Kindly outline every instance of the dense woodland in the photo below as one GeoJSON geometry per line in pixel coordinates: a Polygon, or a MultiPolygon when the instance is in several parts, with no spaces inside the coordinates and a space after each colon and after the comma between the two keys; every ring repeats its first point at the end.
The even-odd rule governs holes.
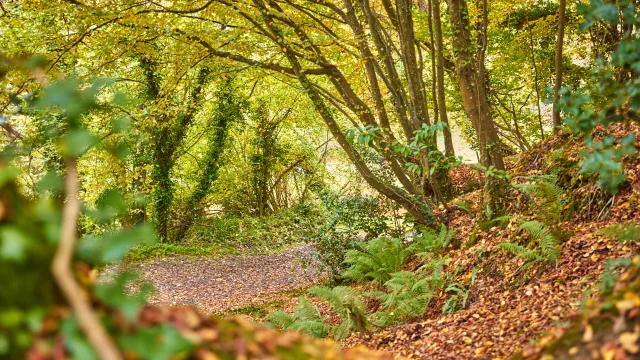
{"type": "Polygon", "coordinates": [[[640,3],[634,0],[95,0],[0,0],[0,299],[0,359],[392,359],[640,359],[640,162],[637,156],[640,112],[640,3]]]}

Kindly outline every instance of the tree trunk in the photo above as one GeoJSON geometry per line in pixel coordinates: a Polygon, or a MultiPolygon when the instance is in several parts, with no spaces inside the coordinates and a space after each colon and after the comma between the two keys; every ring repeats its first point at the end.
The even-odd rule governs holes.
{"type": "Polygon", "coordinates": [[[556,45],[555,63],[556,73],[554,91],[553,121],[554,127],[554,132],[556,132],[563,123],[560,115],[560,111],[557,109],[559,98],[559,93],[562,85],[563,67],[563,49],[565,26],[566,0],[560,0],[558,23],[558,31],[556,45]]]}
{"type": "MultiPolygon", "coordinates": [[[[453,40],[454,51],[456,55],[456,67],[459,86],[465,111],[471,122],[478,137],[480,154],[480,163],[487,168],[493,167],[499,170],[505,170],[503,157],[500,151],[500,143],[492,116],[492,111],[487,89],[487,81],[488,77],[485,66],[487,13],[486,0],[481,4],[482,12],[482,25],[478,31],[477,38],[477,44],[472,43],[468,10],[466,0],[448,0],[453,40]],[[478,52],[474,55],[472,50],[475,45],[478,52]]],[[[484,199],[485,215],[490,218],[501,213],[505,187],[496,178],[490,177],[485,179],[484,199]]]]}
{"type": "Polygon", "coordinates": [[[532,63],[534,74],[534,79],[536,98],[537,111],[538,115],[538,120],[540,128],[541,139],[544,139],[544,129],[542,120],[541,107],[540,103],[541,101],[540,97],[539,84],[539,79],[537,63],[535,53],[534,40],[533,35],[533,31],[529,21],[528,10],[526,13],[526,21],[528,29],[529,35],[532,63]]]}
{"type": "Polygon", "coordinates": [[[445,149],[446,156],[455,156],[455,151],[453,145],[451,131],[447,111],[445,99],[444,61],[444,51],[441,20],[440,5],[440,0],[432,0],[432,7],[433,23],[435,39],[435,50],[437,61],[436,69],[437,87],[437,93],[439,108],[439,120],[447,125],[444,131],[445,149]]]}
{"type": "Polygon", "coordinates": [[[202,202],[208,194],[213,184],[217,179],[219,175],[219,171],[222,162],[220,158],[224,150],[227,138],[228,130],[230,124],[240,119],[242,115],[240,107],[234,95],[230,84],[226,83],[218,95],[218,107],[216,117],[214,121],[215,130],[212,136],[209,140],[209,145],[204,158],[204,168],[201,173],[197,183],[196,187],[188,199],[179,225],[173,239],[175,241],[181,241],[194,223],[200,213],[202,202]]]}

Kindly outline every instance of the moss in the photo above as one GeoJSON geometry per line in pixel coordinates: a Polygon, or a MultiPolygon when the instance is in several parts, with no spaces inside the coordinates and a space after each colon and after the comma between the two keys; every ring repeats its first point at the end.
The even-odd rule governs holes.
{"type": "Polygon", "coordinates": [[[153,258],[182,255],[183,256],[210,256],[221,255],[238,254],[237,249],[222,246],[215,243],[201,243],[179,244],[156,243],[156,244],[137,246],[131,249],[127,254],[125,260],[128,261],[138,261],[153,258]]]}

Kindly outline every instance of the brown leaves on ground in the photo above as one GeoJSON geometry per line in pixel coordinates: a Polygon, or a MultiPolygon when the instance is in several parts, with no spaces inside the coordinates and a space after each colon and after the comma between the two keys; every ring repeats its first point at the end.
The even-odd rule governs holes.
{"type": "MultiPolygon", "coordinates": [[[[448,227],[457,231],[456,239],[462,248],[449,252],[450,263],[446,271],[460,274],[454,279],[471,289],[467,308],[448,316],[441,314],[441,308],[449,295],[444,293],[432,301],[424,319],[378,332],[371,336],[356,334],[346,340],[345,345],[363,344],[375,349],[381,349],[413,358],[428,359],[507,359],[527,349],[527,359],[539,358],[544,355],[540,347],[529,348],[532,343],[544,334],[554,334],[553,340],[566,333],[566,328],[580,318],[583,300],[588,300],[585,290],[597,291],[607,260],[634,256],[638,250],[637,245],[627,245],[594,233],[599,229],[612,224],[640,221],[640,164],[635,160],[624,169],[629,179],[616,197],[592,196],[597,187],[589,181],[572,181],[571,195],[578,204],[584,202],[585,206],[577,209],[571,221],[560,224],[561,229],[573,234],[562,246],[562,253],[556,263],[521,271],[523,261],[504,252],[497,247],[498,242],[518,241],[523,234],[514,222],[504,229],[494,227],[486,231],[479,231],[474,215],[480,203],[480,191],[472,192],[457,199],[473,205],[471,213],[456,211],[448,220],[448,227]],[[476,284],[470,285],[471,273],[475,268],[478,272],[476,284]],[[524,275],[529,277],[525,282],[524,275]]],[[[639,358],[640,351],[635,353],[640,337],[640,327],[628,326],[613,337],[594,343],[599,345],[587,352],[567,349],[563,358],[586,359],[595,354],[602,359],[620,359],[639,358]]],[[[547,173],[546,157],[556,146],[570,142],[565,135],[541,143],[540,147],[512,163],[513,176],[547,173]]],[[[516,216],[518,207],[526,201],[514,191],[508,199],[516,216]]],[[[640,300],[635,289],[636,313],[628,312],[625,319],[640,314],[640,300]]],[[[588,327],[580,324],[582,331],[579,335],[589,338],[588,327]]],[[[579,176],[576,171],[563,175],[579,176]]],[[[583,146],[581,142],[576,142],[575,147],[583,146]]]]}
{"type": "Polygon", "coordinates": [[[311,249],[309,245],[299,245],[278,253],[258,256],[237,256],[231,255],[216,257],[174,257],[163,259],[156,259],[132,265],[133,269],[140,274],[141,278],[153,284],[156,290],[155,294],[151,296],[150,303],[155,304],[165,303],[173,305],[192,305],[204,312],[212,314],[253,304],[262,304],[270,300],[272,295],[285,291],[309,287],[317,282],[321,276],[315,268],[303,266],[301,259],[309,258],[311,249]]]}
{"type": "MultiPolygon", "coordinates": [[[[168,324],[194,346],[179,358],[204,360],[233,359],[311,359],[359,360],[394,359],[391,354],[373,351],[362,347],[347,349],[341,349],[339,345],[330,340],[313,339],[300,333],[294,332],[281,333],[271,329],[259,326],[243,317],[236,317],[225,320],[216,319],[198,312],[191,307],[173,307],[165,304],[146,306],[140,313],[135,323],[123,324],[117,328],[119,332],[130,333],[157,325],[168,324]]],[[[58,328],[60,321],[70,315],[67,309],[59,309],[48,317],[44,323],[34,346],[29,353],[28,360],[68,360],[69,356],[58,328]]],[[[140,354],[126,352],[126,359],[140,359],[140,354]]]]}
{"type": "Polygon", "coordinates": [[[621,275],[613,295],[590,301],[582,316],[572,324],[553,329],[543,336],[538,342],[527,347],[518,357],[522,359],[593,359],[626,360],[640,358],[640,273],[639,268],[640,258],[636,257],[633,261],[633,265],[621,275]]]}

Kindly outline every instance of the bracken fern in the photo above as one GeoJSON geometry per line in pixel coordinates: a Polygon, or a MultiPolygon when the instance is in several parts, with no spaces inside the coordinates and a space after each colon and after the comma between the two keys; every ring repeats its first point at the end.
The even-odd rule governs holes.
{"type": "Polygon", "coordinates": [[[400,270],[408,255],[408,251],[404,247],[401,239],[381,237],[364,243],[359,250],[347,250],[345,262],[349,267],[342,275],[344,278],[359,282],[373,281],[379,284],[382,284],[391,278],[391,274],[400,270]]]}
{"type": "Polygon", "coordinates": [[[270,314],[266,317],[266,322],[282,330],[292,330],[302,332],[312,336],[321,338],[326,337],[331,330],[332,327],[325,323],[325,322],[317,308],[307,299],[301,296],[294,314],[288,314],[282,311],[278,311],[270,314]]]}
{"type": "Polygon", "coordinates": [[[356,290],[350,287],[342,286],[332,288],[322,287],[314,287],[308,290],[309,294],[317,296],[328,303],[336,314],[340,317],[341,323],[337,326],[331,328],[330,332],[336,340],[341,340],[347,337],[351,331],[367,332],[369,328],[369,324],[366,314],[365,307],[356,290]]]}

